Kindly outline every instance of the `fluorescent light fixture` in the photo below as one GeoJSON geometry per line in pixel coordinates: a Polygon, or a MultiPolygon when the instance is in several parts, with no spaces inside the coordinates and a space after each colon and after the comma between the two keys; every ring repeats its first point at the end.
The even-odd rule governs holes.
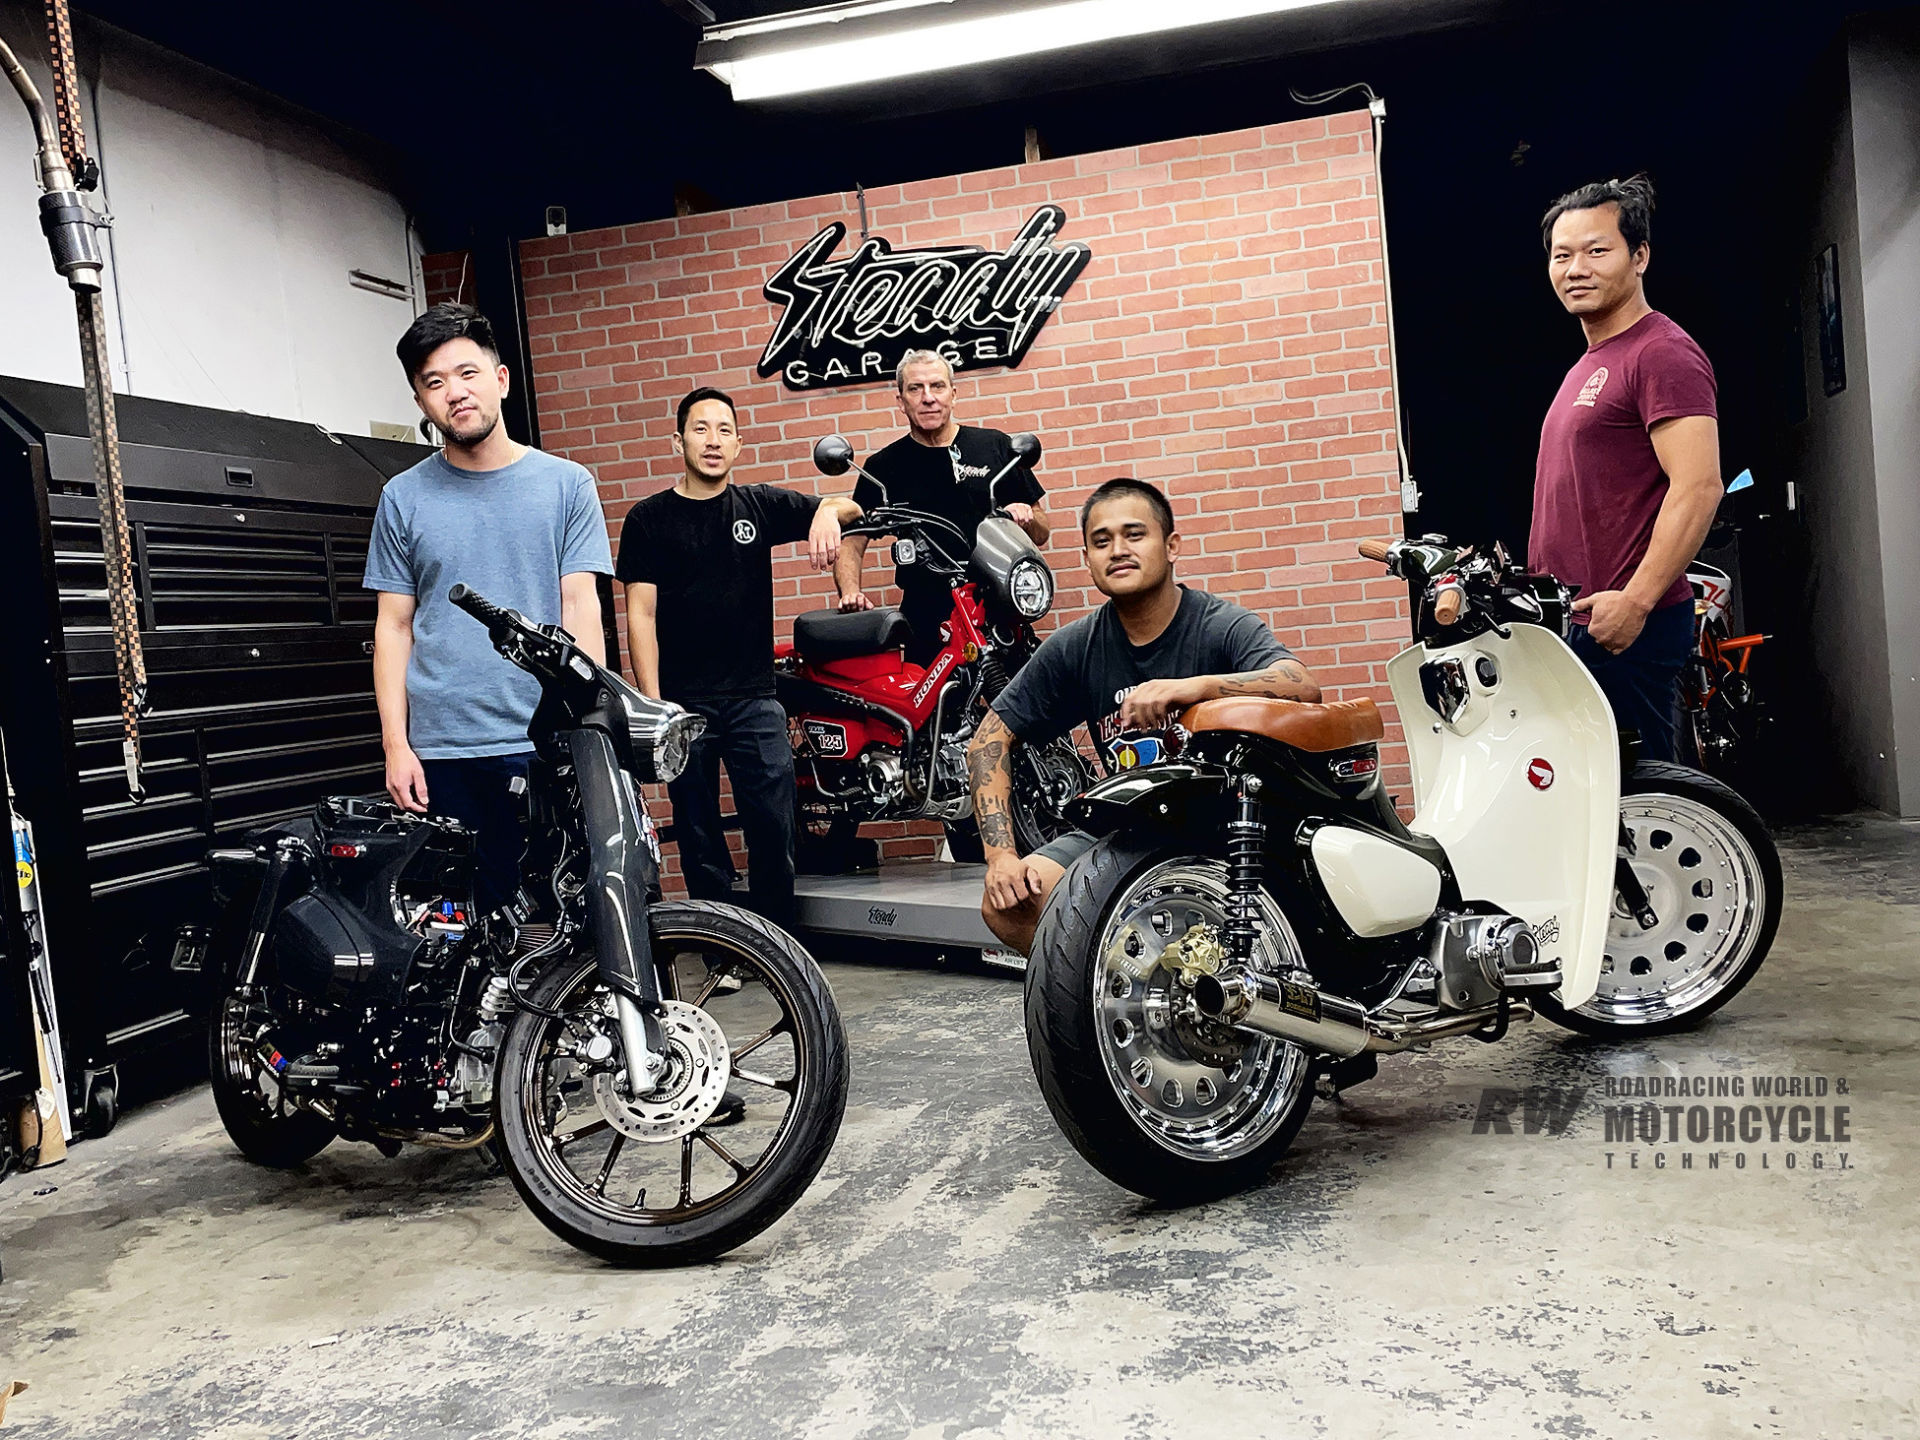
{"type": "Polygon", "coordinates": [[[704,66],[728,84],[736,101],[760,100],[937,72],[1106,41],[1135,38],[1211,24],[1251,19],[1335,3],[1341,0],[1061,0],[976,15],[954,14],[952,0],[871,0],[708,30],[705,40],[727,50],[733,41],[778,36],[766,49],[713,60],[704,66]],[[923,10],[936,11],[905,26],[841,37],[805,33],[890,13],[923,10]]]}

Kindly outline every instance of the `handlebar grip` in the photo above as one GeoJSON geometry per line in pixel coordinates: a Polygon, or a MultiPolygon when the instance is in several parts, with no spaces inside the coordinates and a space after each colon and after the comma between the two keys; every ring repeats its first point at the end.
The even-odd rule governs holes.
{"type": "Polygon", "coordinates": [[[1388,559],[1390,542],[1381,540],[1369,539],[1358,542],[1358,553],[1364,558],[1378,562],[1384,562],[1388,559]]]}
{"type": "Polygon", "coordinates": [[[1435,621],[1442,626],[1452,625],[1457,620],[1464,603],[1464,591],[1456,587],[1447,587],[1442,589],[1434,603],[1433,614],[1435,621]]]}
{"type": "Polygon", "coordinates": [[[490,627],[508,618],[508,613],[487,600],[477,592],[463,584],[455,583],[448,592],[448,601],[490,627]]]}

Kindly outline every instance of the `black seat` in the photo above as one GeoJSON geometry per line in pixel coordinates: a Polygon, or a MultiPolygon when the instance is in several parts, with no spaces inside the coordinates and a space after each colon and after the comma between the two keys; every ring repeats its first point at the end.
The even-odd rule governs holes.
{"type": "Polygon", "coordinates": [[[798,616],[794,623],[794,646],[801,659],[818,664],[878,654],[904,647],[912,638],[912,628],[898,607],[882,606],[867,610],[844,613],[833,609],[811,611],[798,616]]]}

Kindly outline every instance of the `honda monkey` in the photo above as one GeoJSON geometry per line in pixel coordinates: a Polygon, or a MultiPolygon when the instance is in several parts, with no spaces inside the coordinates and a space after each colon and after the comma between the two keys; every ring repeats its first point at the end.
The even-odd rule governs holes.
{"type": "Polygon", "coordinates": [[[1061,878],[1040,921],[1026,978],[1026,1026],[1032,1063],[1054,1117],[1085,1158],[1119,1185],[1160,1200],[1192,1203],[1252,1185],[1289,1146],[1305,1118],[1318,1074],[1340,1088],[1372,1076],[1379,1056],[1459,1034],[1495,1042],[1536,1011],[1583,1033],[1639,1037],[1694,1026],[1744,988],[1769,952],[1781,908],[1780,863],[1761,820],[1733,791],[1695,770],[1627,761],[1605,695],[1566,643],[1572,594],[1556,581],[1432,537],[1360,547],[1419,590],[1415,643],[1387,666],[1411,754],[1416,813],[1403,824],[1378,772],[1382,721],[1371,699],[1318,705],[1249,697],[1209,700],[1184,713],[1177,758],[1099,782],[1069,809],[1080,825],[1103,838],[1061,878]]]}

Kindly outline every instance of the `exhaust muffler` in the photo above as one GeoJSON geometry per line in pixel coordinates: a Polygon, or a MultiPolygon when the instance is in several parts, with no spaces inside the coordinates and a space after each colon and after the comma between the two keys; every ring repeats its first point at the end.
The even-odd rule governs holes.
{"type": "Polygon", "coordinates": [[[1202,974],[1193,982],[1192,995],[1199,1013],[1218,1023],[1297,1043],[1312,1050],[1345,1058],[1367,1051],[1391,1052],[1436,1039],[1473,1032],[1492,1022],[1501,1026],[1508,1020],[1531,1020],[1534,1011],[1526,1001],[1507,996],[1504,1009],[1499,1002],[1470,1010],[1410,1015],[1383,1014],[1371,1017],[1363,1005],[1305,984],[1234,966],[1214,974],[1202,974]]]}

